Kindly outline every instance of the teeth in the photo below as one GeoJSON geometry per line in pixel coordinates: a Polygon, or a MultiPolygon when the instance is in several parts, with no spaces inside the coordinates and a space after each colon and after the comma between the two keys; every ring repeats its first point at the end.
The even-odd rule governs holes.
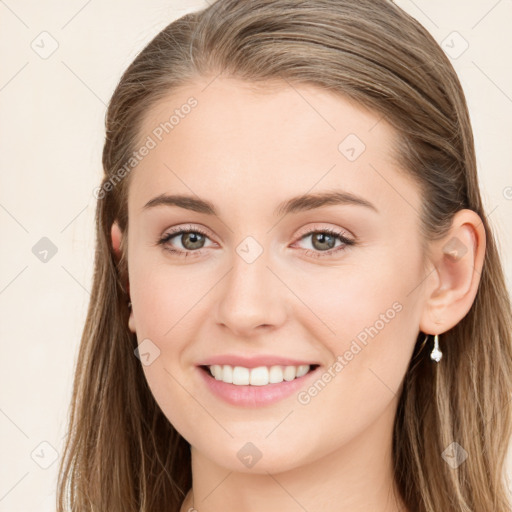
{"type": "Polygon", "coordinates": [[[226,383],[231,383],[237,385],[248,385],[259,386],[286,381],[291,381],[308,373],[310,369],[310,365],[289,366],[280,366],[278,365],[269,367],[263,366],[249,369],[244,367],[238,366],[233,367],[229,365],[213,365],[208,367],[211,374],[217,380],[221,380],[226,383]]]}
{"type": "MultiPolygon", "coordinates": [[[[233,368],[232,380],[234,384],[243,385],[249,385],[250,381],[250,369],[238,366],[233,368]]],[[[220,374],[217,378],[219,380],[223,380],[223,367],[220,374]]]]}

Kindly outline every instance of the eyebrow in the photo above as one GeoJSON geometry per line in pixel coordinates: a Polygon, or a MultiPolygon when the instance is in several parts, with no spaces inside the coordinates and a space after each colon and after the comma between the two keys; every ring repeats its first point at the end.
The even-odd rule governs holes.
{"type": "MultiPolygon", "coordinates": [[[[362,206],[372,210],[378,213],[377,208],[369,201],[361,197],[345,191],[337,190],[322,192],[311,194],[307,194],[294,197],[279,204],[274,212],[274,216],[285,215],[289,213],[296,213],[332,205],[353,205],[362,206]]],[[[200,213],[209,215],[218,216],[218,213],[214,205],[208,201],[194,196],[177,194],[173,195],[162,194],[147,202],[142,209],[147,209],[162,205],[175,206],[200,213]]]]}

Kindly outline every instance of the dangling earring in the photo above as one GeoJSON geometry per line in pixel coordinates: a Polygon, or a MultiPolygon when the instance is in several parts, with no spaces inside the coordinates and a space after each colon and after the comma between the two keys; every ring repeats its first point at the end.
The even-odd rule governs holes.
{"type": "Polygon", "coordinates": [[[128,308],[131,309],[132,305],[132,303],[130,302],[128,302],[128,308]]]}
{"type": "Polygon", "coordinates": [[[439,347],[439,341],[437,333],[434,337],[434,347],[430,355],[430,358],[438,363],[442,358],[443,355],[439,347]]]}

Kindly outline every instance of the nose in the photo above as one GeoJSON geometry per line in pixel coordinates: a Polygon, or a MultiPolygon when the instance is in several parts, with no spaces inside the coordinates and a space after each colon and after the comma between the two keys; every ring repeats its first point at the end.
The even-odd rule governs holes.
{"type": "Polygon", "coordinates": [[[218,324],[228,329],[237,337],[250,337],[261,333],[262,329],[269,330],[276,329],[285,322],[288,309],[286,301],[290,299],[285,292],[285,287],[268,265],[267,253],[263,252],[255,261],[251,262],[246,261],[235,252],[232,267],[217,288],[217,297],[216,320],[218,324]]]}

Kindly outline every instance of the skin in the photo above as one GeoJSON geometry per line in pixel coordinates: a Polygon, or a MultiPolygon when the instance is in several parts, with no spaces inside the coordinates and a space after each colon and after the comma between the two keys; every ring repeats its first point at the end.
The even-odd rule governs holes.
{"type": "MultiPolygon", "coordinates": [[[[343,98],[314,87],[281,84],[262,93],[235,79],[207,77],[174,92],[148,112],[141,128],[141,141],[193,95],[199,103],[132,171],[128,200],[129,224],[127,249],[132,310],[128,326],[140,342],[148,338],[160,349],[160,355],[143,370],[155,398],[167,418],[191,445],[193,485],[180,511],[271,511],[287,512],[300,510],[393,512],[406,509],[394,498],[391,453],[392,429],[401,386],[418,333],[441,334],[459,322],[469,310],[476,294],[485,250],[485,234],[477,214],[467,209],[457,212],[448,236],[430,245],[429,257],[425,262],[419,233],[420,190],[393,162],[390,148],[395,131],[379,116],[343,98]],[[307,405],[299,403],[296,394],[272,405],[254,408],[232,406],[211,394],[195,365],[205,357],[220,354],[273,354],[318,362],[326,371],[366,327],[373,325],[396,301],[402,308],[307,405]],[[273,211],[280,202],[299,194],[342,189],[371,201],[379,212],[357,205],[333,205],[274,218],[273,211]],[[200,227],[208,233],[199,256],[178,257],[156,243],[171,227],[200,227]],[[163,193],[184,193],[210,200],[218,210],[220,218],[168,205],[143,210],[145,203],[163,193]],[[322,253],[322,246],[313,242],[314,234],[301,239],[303,233],[335,227],[358,244],[319,259],[304,251],[322,253]],[[351,132],[365,142],[366,150],[352,163],[338,150],[338,145],[351,132]],[[235,249],[249,235],[263,248],[263,253],[249,265],[235,249]],[[250,440],[263,455],[251,469],[242,464],[236,453],[250,440]],[[466,250],[462,258],[447,254],[446,243],[455,237],[466,250]]],[[[193,242],[178,234],[166,245],[192,253],[193,242]]],[[[122,234],[115,222],[112,227],[113,247],[119,257],[122,234]]],[[[423,357],[430,357],[432,337],[423,357]]]]}

